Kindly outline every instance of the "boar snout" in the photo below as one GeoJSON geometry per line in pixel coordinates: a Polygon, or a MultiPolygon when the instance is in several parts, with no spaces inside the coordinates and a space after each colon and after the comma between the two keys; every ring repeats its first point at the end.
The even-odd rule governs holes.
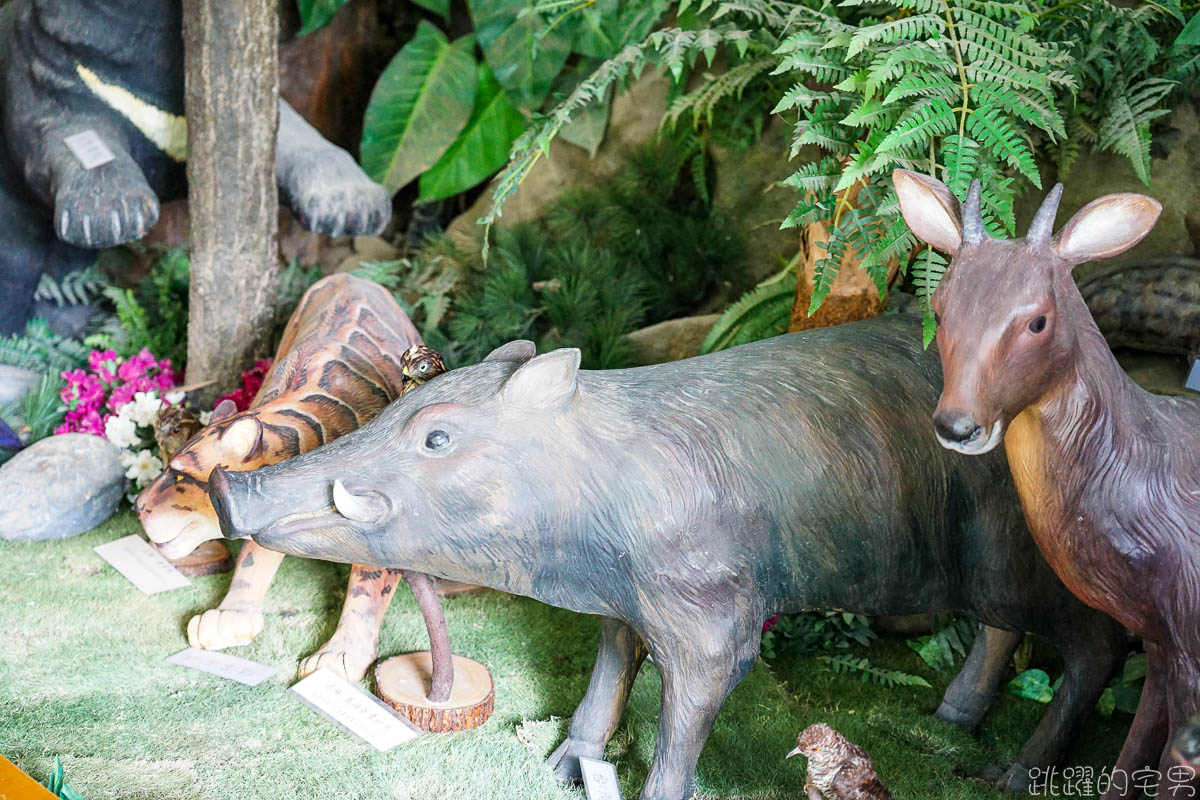
{"type": "Polygon", "coordinates": [[[251,532],[238,524],[234,517],[231,499],[232,489],[229,474],[222,467],[215,467],[212,472],[209,479],[209,495],[217,516],[221,531],[224,537],[230,539],[247,538],[251,532]]]}

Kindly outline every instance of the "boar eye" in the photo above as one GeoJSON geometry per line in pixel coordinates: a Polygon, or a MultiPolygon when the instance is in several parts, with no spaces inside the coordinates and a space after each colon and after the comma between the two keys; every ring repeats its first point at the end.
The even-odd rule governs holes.
{"type": "Polygon", "coordinates": [[[434,430],[429,433],[425,441],[425,447],[430,450],[437,450],[446,447],[450,442],[450,437],[448,433],[442,430],[434,430]]]}
{"type": "Polygon", "coordinates": [[[1047,323],[1047,319],[1045,315],[1040,315],[1032,320],[1028,326],[1030,331],[1035,334],[1039,334],[1045,330],[1047,323]]]}

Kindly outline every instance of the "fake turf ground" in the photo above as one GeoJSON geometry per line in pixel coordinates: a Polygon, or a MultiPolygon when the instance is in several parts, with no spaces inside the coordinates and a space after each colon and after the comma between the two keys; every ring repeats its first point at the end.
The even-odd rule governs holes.
{"type": "MultiPolygon", "coordinates": [[[[186,647],[185,620],[220,601],[230,574],[192,579],[192,586],[146,598],[91,551],[93,546],[139,530],[127,510],[97,530],[63,542],[0,544],[0,752],[43,782],[60,754],[68,782],[90,800],[365,798],[540,800],[583,797],[583,791],[558,786],[541,763],[565,733],[566,721],[586,688],[599,632],[598,620],[496,592],[448,599],[445,605],[455,651],[488,664],[496,683],[495,714],[485,726],[469,733],[427,735],[381,756],[324,721],[287,693],[298,660],[319,646],[337,625],[348,567],[287,558],[267,600],[265,630],[253,644],[230,652],[278,667],[278,676],[254,689],[161,662],[164,657],[186,647]]],[[[931,717],[950,674],[935,674],[900,641],[884,641],[867,651],[875,664],[923,674],[936,688],[883,688],[830,672],[810,656],[759,662],[727,702],[700,761],[697,781],[701,798],[801,798],[804,776],[803,759],[783,760],[799,730],[813,722],[826,720],[868,749],[898,799],[1001,798],[970,774],[1011,759],[1037,721],[1043,707],[1015,697],[1002,697],[975,738],[931,717]]],[[[626,716],[606,754],[618,767],[624,798],[636,798],[652,755],[660,682],[649,664],[639,676],[626,716]]],[[[390,655],[428,646],[411,594],[402,589],[386,619],[379,653],[390,655]]],[[[1100,767],[1114,762],[1129,717],[1108,721],[1092,717],[1072,760],[1100,767]]]]}

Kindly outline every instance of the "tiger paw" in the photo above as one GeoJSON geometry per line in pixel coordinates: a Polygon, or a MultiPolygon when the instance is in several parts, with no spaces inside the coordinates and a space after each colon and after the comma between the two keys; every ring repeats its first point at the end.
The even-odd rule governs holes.
{"type": "Polygon", "coordinates": [[[332,640],[311,655],[300,661],[298,668],[298,677],[303,678],[325,667],[349,682],[359,682],[365,675],[367,670],[374,661],[376,654],[374,648],[346,648],[332,640]]]}
{"type": "Polygon", "coordinates": [[[245,610],[216,608],[208,610],[191,618],[187,628],[189,644],[196,648],[215,650],[248,644],[262,631],[265,622],[263,613],[245,610]]]}

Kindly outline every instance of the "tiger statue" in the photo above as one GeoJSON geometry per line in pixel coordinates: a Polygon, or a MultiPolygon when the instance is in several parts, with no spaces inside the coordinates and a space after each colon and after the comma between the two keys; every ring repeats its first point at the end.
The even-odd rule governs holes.
{"type": "MultiPolygon", "coordinates": [[[[138,495],[134,508],[148,536],[166,558],[181,558],[202,542],[222,536],[215,513],[207,494],[207,481],[214,466],[242,472],[277,463],[346,434],[373,418],[406,389],[405,369],[414,374],[408,385],[430,378],[429,362],[442,369],[440,359],[423,345],[416,329],[388,292],[376,283],[346,274],[336,274],[318,281],[305,293],[287,325],[273,363],[249,409],[238,414],[230,401],[217,407],[209,424],[176,452],[165,471],[138,495]]],[[[300,678],[326,666],[350,681],[360,680],[375,659],[380,626],[402,571],[354,564],[340,621],[330,640],[298,664],[300,678]]],[[[221,604],[191,618],[186,628],[192,647],[216,650],[249,643],[264,629],[263,599],[284,556],[247,540],[239,553],[230,587],[221,604]]]]}

